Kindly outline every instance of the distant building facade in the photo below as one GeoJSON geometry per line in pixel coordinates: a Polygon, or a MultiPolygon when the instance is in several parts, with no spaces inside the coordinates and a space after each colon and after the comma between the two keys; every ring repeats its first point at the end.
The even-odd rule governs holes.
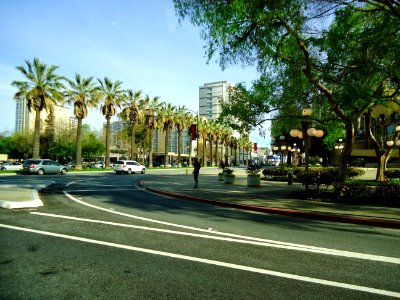
{"type": "Polygon", "coordinates": [[[227,102],[229,98],[229,88],[235,86],[227,81],[219,81],[217,82],[205,83],[204,85],[199,87],[199,115],[207,118],[213,120],[217,119],[222,112],[221,101],[227,102]]]}
{"type": "MultiPolygon", "coordinates": [[[[25,132],[34,131],[36,111],[29,111],[26,99],[17,99],[16,104],[15,132],[25,132]]],[[[77,119],[71,116],[71,112],[69,108],[56,105],[54,106],[55,130],[57,136],[62,130],[73,128],[77,126],[77,119]]],[[[45,121],[48,116],[47,110],[43,110],[40,115],[41,115],[41,131],[43,132],[45,128],[45,121]]]]}

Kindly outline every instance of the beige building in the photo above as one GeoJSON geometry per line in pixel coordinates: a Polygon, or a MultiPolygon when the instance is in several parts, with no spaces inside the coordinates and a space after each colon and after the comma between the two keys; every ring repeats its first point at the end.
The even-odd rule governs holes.
{"type": "Polygon", "coordinates": [[[207,118],[208,119],[214,120],[218,118],[222,111],[222,108],[220,103],[221,101],[226,102],[229,98],[229,88],[233,86],[232,84],[227,81],[217,81],[219,82],[206,83],[202,86],[199,87],[199,115],[207,118]]]}
{"type": "MultiPolygon", "coordinates": [[[[30,112],[27,106],[25,99],[16,99],[16,107],[15,130],[17,132],[26,132],[34,130],[35,118],[36,112],[30,112]]],[[[76,127],[77,121],[75,117],[71,116],[71,112],[70,108],[59,106],[59,105],[54,106],[55,126],[56,135],[65,129],[76,127]]],[[[47,111],[43,110],[41,113],[41,130],[44,131],[45,127],[45,121],[48,115],[47,111]]]]}

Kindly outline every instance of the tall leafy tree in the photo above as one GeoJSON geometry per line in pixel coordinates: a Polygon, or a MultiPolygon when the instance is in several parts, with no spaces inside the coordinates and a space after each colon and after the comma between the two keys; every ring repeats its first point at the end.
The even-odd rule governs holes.
{"type": "Polygon", "coordinates": [[[76,152],[75,163],[76,161],[75,170],[82,170],[82,125],[83,119],[87,117],[88,113],[88,108],[93,108],[97,107],[98,103],[98,98],[96,92],[98,89],[96,85],[93,81],[93,77],[84,78],[80,74],[76,73],[75,76],[75,80],[66,79],[70,87],[66,91],[67,100],[69,103],[73,103],[74,110],[74,114],[78,121],[76,131],[76,152]]]}
{"type": "Polygon", "coordinates": [[[130,155],[131,159],[137,159],[136,146],[136,128],[140,119],[143,117],[139,108],[139,104],[142,98],[142,90],[135,91],[128,89],[126,95],[126,100],[129,106],[125,107],[122,111],[122,115],[124,120],[129,121],[131,128],[131,137],[130,141],[131,145],[130,149],[130,155]]]}
{"type": "MultiPolygon", "coordinates": [[[[224,68],[231,64],[256,64],[261,73],[271,77],[278,73],[282,81],[288,70],[297,74],[306,81],[301,95],[306,95],[301,102],[312,104],[321,95],[344,125],[346,134],[345,144],[339,176],[340,181],[344,181],[352,149],[356,119],[369,107],[369,103],[363,102],[356,106],[356,111],[343,92],[353,92],[355,89],[344,89],[350,78],[366,78],[365,67],[372,71],[373,61],[383,60],[385,56],[376,48],[366,41],[371,28],[377,28],[370,22],[365,22],[364,18],[385,21],[391,30],[391,35],[385,35],[387,49],[399,57],[399,47],[392,47],[399,40],[391,38],[398,35],[398,16],[385,1],[356,1],[352,2],[334,1],[318,1],[314,2],[294,1],[267,1],[259,0],[244,2],[239,0],[227,1],[214,1],[174,0],[176,11],[182,18],[188,17],[193,24],[202,28],[202,36],[208,43],[208,58],[210,59],[218,53],[220,65],[224,68]],[[340,54],[335,57],[333,51],[329,51],[332,43],[326,48],[324,42],[329,41],[326,37],[329,21],[326,26],[321,25],[332,12],[336,12],[334,20],[343,25],[347,19],[356,20],[358,15],[358,24],[346,31],[344,26],[339,26],[336,33],[341,32],[346,39],[345,48],[340,49],[340,54]]],[[[395,84],[399,77],[394,73],[389,80],[380,81],[386,84],[395,84]]],[[[379,92],[379,84],[370,86],[370,90],[379,92]]],[[[330,40],[339,45],[344,44],[340,39],[330,40]]]]}
{"type": "Polygon", "coordinates": [[[104,101],[101,105],[101,113],[105,116],[106,120],[106,149],[105,164],[105,168],[110,168],[110,148],[111,138],[110,125],[111,117],[115,115],[117,108],[121,107],[124,100],[124,95],[125,91],[121,88],[122,82],[118,80],[114,82],[109,78],[105,76],[104,80],[98,79],[99,84],[99,97],[104,101]]]}
{"type": "Polygon", "coordinates": [[[29,111],[35,111],[35,123],[33,147],[32,154],[33,158],[40,158],[40,138],[41,122],[40,115],[43,110],[49,111],[56,103],[63,101],[64,96],[62,92],[64,88],[62,81],[63,77],[56,74],[58,66],[52,65],[49,66],[37,58],[34,58],[33,62],[26,60],[25,61],[26,66],[16,66],[17,70],[21,72],[26,77],[26,81],[13,81],[11,85],[15,87],[19,90],[14,96],[15,99],[22,98],[26,100],[29,111]]]}

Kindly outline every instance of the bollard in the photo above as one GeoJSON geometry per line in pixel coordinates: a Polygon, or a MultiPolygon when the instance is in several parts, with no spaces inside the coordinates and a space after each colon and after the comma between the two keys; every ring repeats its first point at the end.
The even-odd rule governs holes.
{"type": "Polygon", "coordinates": [[[288,185],[292,185],[293,183],[293,171],[294,170],[290,169],[288,171],[288,185]]]}
{"type": "Polygon", "coordinates": [[[186,168],[186,175],[188,175],[188,168],[186,168]]]}

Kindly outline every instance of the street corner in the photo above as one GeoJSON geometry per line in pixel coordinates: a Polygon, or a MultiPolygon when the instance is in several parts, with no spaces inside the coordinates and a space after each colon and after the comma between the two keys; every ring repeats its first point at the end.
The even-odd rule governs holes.
{"type": "Polygon", "coordinates": [[[0,185],[1,194],[0,199],[0,208],[11,209],[32,208],[44,206],[40,198],[38,192],[42,189],[46,188],[54,183],[54,181],[44,181],[40,183],[30,184],[12,184],[0,185]]]}

